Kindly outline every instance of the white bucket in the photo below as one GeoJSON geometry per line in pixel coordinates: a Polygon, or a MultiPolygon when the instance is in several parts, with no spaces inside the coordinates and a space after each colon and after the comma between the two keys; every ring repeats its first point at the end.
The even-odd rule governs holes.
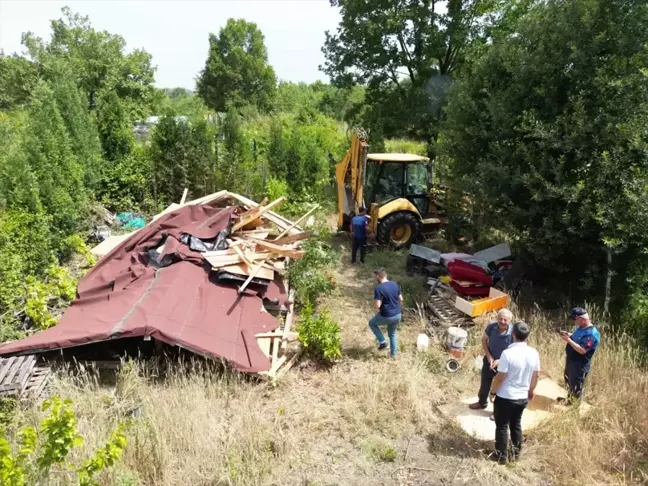
{"type": "Polygon", "coordinates": [[[467,342],[468,334],[466,330],[456,327],[448,327],[447,343],[448,347],[459,350],[463,350],[467,342]]]}
{"type": "Polygon", "coordinates": [[[425,334],[419,334],[417,338],[417,350],[422,352],[427,350],[429,346],[429,337],[425,334]]]}

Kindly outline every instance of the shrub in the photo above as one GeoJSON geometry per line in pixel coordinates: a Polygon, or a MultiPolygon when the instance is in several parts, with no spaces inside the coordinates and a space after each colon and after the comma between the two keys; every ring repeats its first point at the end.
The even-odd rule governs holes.
{"type": "Polygon", "coordinates": [[[337,258],[337,252],[330,247],[325,241],[326,236],[323,232],[319,232],[318,236],[314,236],[305,241],[304,246],[305,253],[302,259],[292,261],[288,268],[288,277],[291,285],[295,290],[298,300],[304,303],[311,303],[315,305],[320,296],[330,292],[335,288],[335,281],[321,270],[328,265],[332,264],[337,258]]]}
{"type": "Polygon", "coordinates": [[[127,443],[124,431],[126,426],[120,423],[112,433],[105,446],[99,449],[94,456],[79,466],[66,464],[67,457],[71,449],[83,445],[83,440],[77,433],[77,421],[70,401],[54,397],[43,402],[43,411],[48,411],[48,415],[41,421],[38,432],[34,427],[28,426],[22,427],[16,434],[14,448],[4,432],[0,437],[0,484],[7,486],[25,486],[29,484],[42,484],[48,480],[54,466],[63,466],[65,470],[76,472],[77,481],[69,484],[77,484],[81,486],[99,486],[94,479],[95,474],[101,470],[112,466],[120,457],[127,443]],[[17,448],[17,453],[12,451],[17,448]]]}
{"type": "Polygon", "coordinates": [[[331,362],[342,358],[340,335],[340,328],[338,324],[332,320],[326,310],[322,310],[316,313],[313,308],[313,306],[310,302],[305,305],[298,328],[299,336],[299,340],[307,354],[313,358],[324,361],[331,362]]]}

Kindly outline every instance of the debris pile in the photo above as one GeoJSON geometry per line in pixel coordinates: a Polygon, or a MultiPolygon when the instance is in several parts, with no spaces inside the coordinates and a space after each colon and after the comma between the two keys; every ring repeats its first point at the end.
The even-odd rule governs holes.
{"type": "MultiPolygon", "coordinates": [[[[510,260],[511,251],[507,244],[501,244],[472,254],[462,253],[442,253],[436,250],[418,245],[412,245],[407,261],[408,271],[423,273],[428,276],[428,284],[431,288],[426,304],[429,315],[429,333],[434,334],[436,328],[447,329],[453,326],[464,327],[473,325],[472,319],[487,312],[497,310],[507,306],[510,298],[501,288],[508,288],[512,280],[507,278],[516,264],[510,260]]],[[[521,274],[515,278],[521,278],[521,274]]]]}
{"type": "Polygon", "coordinates": [[[294,223],[273,211],[283,200],[256,202],[234,193],[220,191],[186,203],[172,204],[142,229],[122,236],[111,248],[105,248],[112,237],[98,245],[104,257],[79,282],[77,296],[56,326],[18,341],[0,346],[0,356],[70,352],[75,359],[106,360],[105,350],[110,348],[112,357],[118,356],[116,342],[134,344],[140,349],[150,345],[164,344],[185,349],[202,356],[226,362],[236,370],[275,377],[285,373],[300,355],[292,344],[298,335],[291,331],[294,301],[285,277],[288,260],[302,258],[304,253],[300,246],[309,235],[298,226],[315,208],[294,223]]]}

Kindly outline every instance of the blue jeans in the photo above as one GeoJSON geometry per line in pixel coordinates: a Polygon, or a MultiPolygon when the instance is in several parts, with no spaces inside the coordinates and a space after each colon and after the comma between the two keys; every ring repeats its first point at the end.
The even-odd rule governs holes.
{"type": "Polygon", "coordinates": [[[385,338],[379,326],[382,325],[386,325],[390,343],[390,351],[392,356],[395,356],[397,351],[397,338],[396,333],[398,325],[401,320],[401,313],[391,317],[385,317],[377,313],[369,322],[369,326],[372,331],[381,345],[386,343],[385,338]]]}

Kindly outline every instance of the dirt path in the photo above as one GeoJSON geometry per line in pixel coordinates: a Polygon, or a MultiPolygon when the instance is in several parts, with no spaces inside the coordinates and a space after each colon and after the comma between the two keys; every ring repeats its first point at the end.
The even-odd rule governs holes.
{"type": "Polygon", "coordinates": [[[302,370],[292,376],[291,385],[302,390],[314,407],[326,404],[318,413],[319,423],[327,423],[308,439],[310,463],[317,462],[319,474],[308,484],[327,485],[383,485],[388,484],[411,485],[445,485],[550,484],[539,480],[524,461],[514,467],[499,467],[485,458],[493,444],[474,441],[441,418],[436,407],[457,398],[477,385],[477,375],[471,368],[454,375],[448,375],[443,369],[443,355],[439,353],[424,355],[417,354],[415,348],[416,337],[423,328],[424,322],[413,312],[407,312],[399,333],[399,360],[393,361],[383,352],[377,351],[375,340],[366,323],[372,314],[373,267],[385,267],[392,278],[401,284],[407,302],[411,305],[413,300],[421,301],[425,291],[422,277],[408,277],[405,273],[405,254],[382,251],[370,253],[364,266],[349,264],[348,243],[344,238],[336,237],[333,243],[341,249],[341,261],[334,274],[337,281],[337,292],[322,304],[341,325],[344,360],[327,372],[302,370]]]}

